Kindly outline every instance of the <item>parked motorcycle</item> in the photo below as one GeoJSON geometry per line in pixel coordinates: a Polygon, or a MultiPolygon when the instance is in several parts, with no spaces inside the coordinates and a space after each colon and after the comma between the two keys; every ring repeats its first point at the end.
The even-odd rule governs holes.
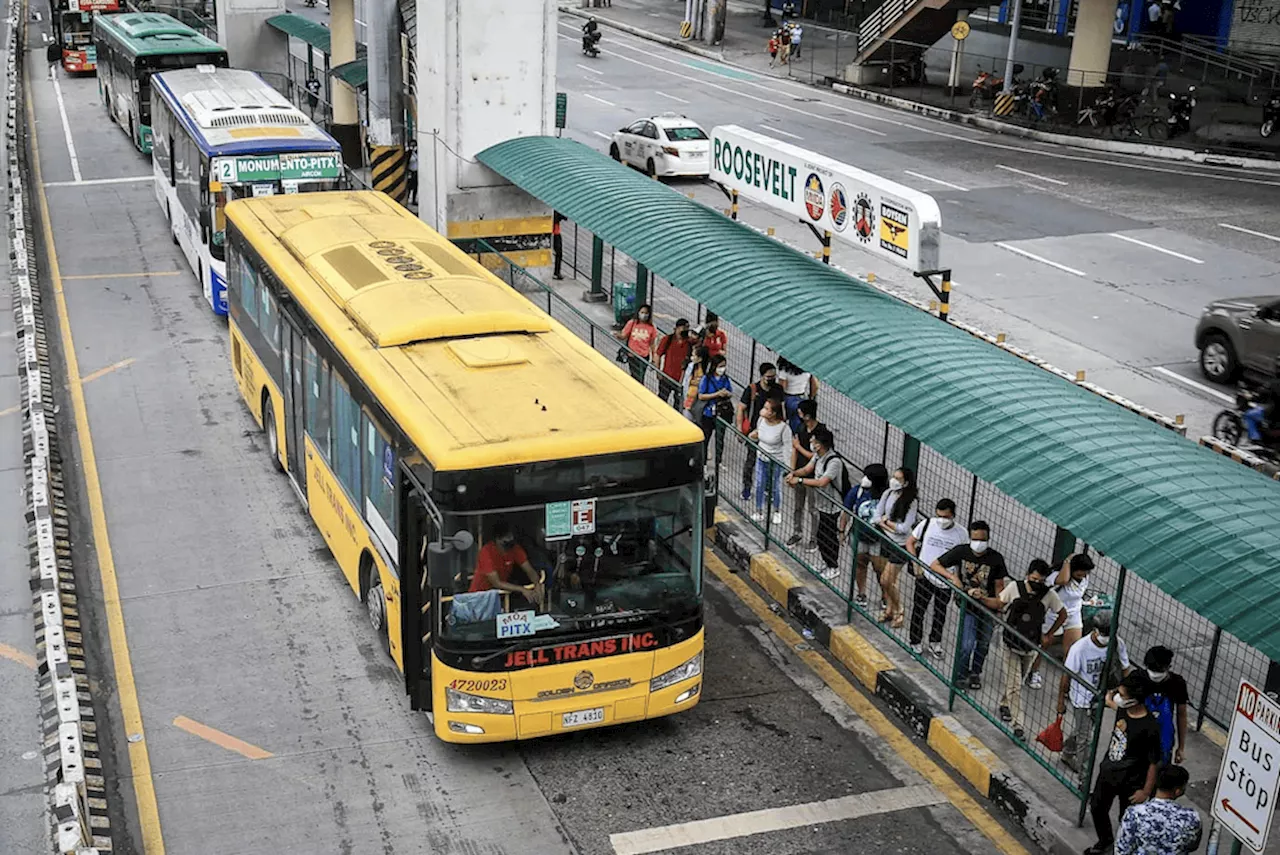
{"type": "MultiPolygon", "coordinates": [[[[975,108],[985,101],[993,101],[996,94],[1002,89],[1004,81],[1003,77],[996,76],[995,71],[985,71],[978,65],[978,73],[972,84],[969,106],[975,108]]],[[[1022,65],[1014,65],[1015,78],[1022,69],[1022,65]]]]}
{"type": "Polygon", "coordinates": [[[1260,133],[1263,138],[1269,138],[1274,132],[1278,121],[1280,121],[1280,93],[1273,93],[1263,109],[1263,116],[1260,133]]]}
{"type": "Polygon", "coordinates": [[[1183,134],[1190,132],[1192,110],[1197,104],[1194,94],[1197,88],[1191,86],[1186,94],[1170,93],[1169,98],[1169,115],[1164,122],[1154,122],[1151,127],[1151,134],[1155,139],[1164,140],[1173,139],[1183,134]]]}

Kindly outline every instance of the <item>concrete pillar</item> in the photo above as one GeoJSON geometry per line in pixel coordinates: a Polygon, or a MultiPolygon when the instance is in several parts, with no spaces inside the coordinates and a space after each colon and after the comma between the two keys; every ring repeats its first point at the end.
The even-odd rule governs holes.
{"type": "Polygon", "coordinates": [[[400,34],[394,5],[390,2],[364,3],[368,16],[366,34],[368,73],[368,136],[371,145],[392,145],[404,143],[399,135],[403,124],[403,105],[401,77],[400,34]]]}
{"type": "MultiPolygon", "coordinates": [[[[216,0],[217,36],[219,43],[227,48],[231,67],[249,68],[269,75],[276,74],[286,77],[288,73],[288,36],[264,24],[267,19],[287,11],[284,0],[216,0]]],[[[268,79],[271,83],[281,82],[268,79]]]]}
{"type": "Polygon", "coordinates": [[[469,250],[481,239],[525,267],[541,268],[550,266],[552,211],[475,160],[480,150],[517,136],[554,135],[555,74],[558,43],[556,1],[548,0],[417,0],[417,91],[416,136],[419,152],[419,212],[424,221],[469,250]]]}
{"type": "MultiPolygon", "coordinates": [[[[333,115],[330,131],[342,146],[345,159],[348,165],[357,166],[364,162],[361,147],[358,106],[355,89],[336,79],[331,82],[333,115]]],[[[355,20],[354,0],[330,0],[330,65],[334,68],[356,59],[355,20]]]]}
{"type": "Polygon", "coordinates": [[[1104,86],[1109,67],[1117,0],[1080,0],[1078,9],[1066,84],[1073,87],[1090,88],[1104,86]]]}

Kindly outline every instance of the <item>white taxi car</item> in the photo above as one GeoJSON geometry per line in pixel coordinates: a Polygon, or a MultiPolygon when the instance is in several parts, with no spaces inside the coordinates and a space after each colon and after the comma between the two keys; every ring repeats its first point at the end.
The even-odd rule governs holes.
{"type": "Polygon", "coordinates": [[[652,176],[707,176],[709,172],[709,158],[710,142],[707,134],[697,123],[675,113],[666,113],[659,116],[639,120],[615,133],[610,146],[610,155],[614,160],[632,165],[652,176]]]}

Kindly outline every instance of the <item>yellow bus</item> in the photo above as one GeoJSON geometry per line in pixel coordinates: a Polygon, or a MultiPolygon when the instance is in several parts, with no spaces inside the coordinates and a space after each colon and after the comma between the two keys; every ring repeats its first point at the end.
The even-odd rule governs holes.
{"type": "Polygon", "coordinates": [[[227,204],[230,358],[242,396],[264,433],[271,462],[289,478],[400,670],[414,709],[431,710],[437,736],[452,743],[522,739],[663,716],[692,708],[699,700],[702,666],[703,457],[701,432],[572,333],[382,193],[334,191],[242,199],[227,204]]]}

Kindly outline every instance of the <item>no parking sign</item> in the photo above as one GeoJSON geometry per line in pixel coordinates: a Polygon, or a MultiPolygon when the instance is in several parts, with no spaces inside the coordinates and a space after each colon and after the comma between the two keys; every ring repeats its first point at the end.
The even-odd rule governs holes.
{"type": "Polygon", "coordinates": [[[1280,707],[1257,687],[1242,679],[1213,802],[1213,815],[1232,834],[1254,852],[1262,852],[1265,846],[1280,782],[1280,707]]]}

